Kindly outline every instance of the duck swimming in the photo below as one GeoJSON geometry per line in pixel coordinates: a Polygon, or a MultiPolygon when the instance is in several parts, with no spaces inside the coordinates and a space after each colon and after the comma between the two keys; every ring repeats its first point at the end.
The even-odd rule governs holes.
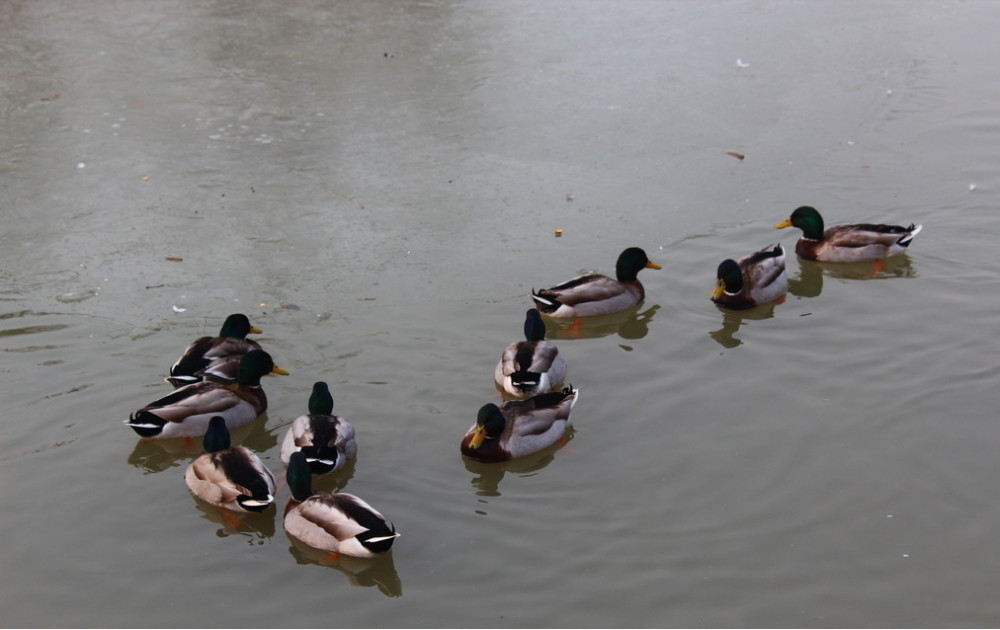
{"type": "Polygon", "coordinates": [[[661,269],[661,266],[650,261],[642,248],[630,247],[621,253],[616,264],[616,279],[597,273],[582,275],[550,288],[531,292],[531,296],[540,313],[553,317],[581,317],[603,315],[625,310],[638,304],[644,300],[646,290],[637,278],[638,272],[644,268],[661,269]]]}
{"type": "Polygon", "coordinates": [[[524,328],[525,340],[510,344],[504,351],[495,369],[495,380],[507,394],[521,398],[545,392],[562,385],[566,372],[566,363],[555,344],[545,340],[546,328],[537,309],[529,309],[526,314],[524,328]]]}
{"type": "Polygon", "coordinates": [[[558,442],[571,427],[570,412],[578,398],[579,391],[567,386],[562,392],[542,393],[526,400],[505,401],[499,405],[488,403],[479,410],[476,423],[467,431],[460,445],[462,454],[474,460],[488,462],[506,461],[542,450],[558,442]]]}
{"type": "Polygon", "coordinates": [[[749,308],[779,299],[787,293],[789,282],[785,266],[785,252],[779,244],[766,247],[736,261],[728,259],[719,264],[717,271],[717,284],[711,298],[718,306],[736,310],[749,308]]]}
{"type": "Polygon", "coordinates": [[[342,469],[348,460],[356,458],[357,448],[354,426],[344,418],[332,414],[334,402],[326,382],[315,382],[308,403],[309,413],[297,417],[289,427],[284,437],[281,450],[281,460],[288,465],[293,452],[303,452],[313,475],[323,475],[333,473],[342,469]]]}
{"type": "Polygon", "coordinates": [[[793,226],[803,230],[803,235],[796,244],[796,254],[804,259],[822,262],[858,262],[882,259],[904,253],[915,236],[921,231],[922,225],[911,224],[907,227],[883,224],[851,224],[839,225],[825,229],[823,218],[814,207],[802,206],[792,212],[789,218],[775,225],[778,229],[793,226]]]}
{"type": "Polygon", "coordinates": [[[259,334],[263,332],[251,324],[247,316],[243,314],[231,314],[226,318],[217,337],[206,336],[198,338],[189,345],[170,369],[170,375],[166,380],[177,387],[201,381],[207,378],[224,382],[235,382],[240,360],[249,350],[262,349],[257,342],[246,338],[249,333],[259,334]]]}
{"type": "Polygon", "coordinates": [[[347,493],[313,492],[311,488],[312,473],[303,452],[295,452],[291,454],[286,474],[288,486],[294,499],[288,503],[284,518],[284,527],[287,534],[312,548],[362,558],[372,558],[388,552],[399,535],[392,524],[386,522],[382,514],[357,496],[347,493]]]}
{"type": "Polygon", "coordinates": [[[210,504],[229,510],[243,512],[260,512],[273,504],[276,486],[274,477],[256,454],[242,446],[231,446],[230,436],[223,417],[215,416],[210,420],[204,439],[205,453],[194,460],[188,467],[185,474],[186,484],[194,495],[210,504]]]}
{"type": "Polygon", "coordinates": [[[125,423],[143,438],[168,438],[201,436],[205,434],[211,418],[222,415],[228,428],[234,428],[251,422],[267,410],[267,399],[259,381],[267,373],[288,374],[285,370],[275,365],[270,355],[264,350],[251,350],[241,361],[235,385],[227,385],[210,381],[204,381],[184,386],[134,412],[125,423]]]}

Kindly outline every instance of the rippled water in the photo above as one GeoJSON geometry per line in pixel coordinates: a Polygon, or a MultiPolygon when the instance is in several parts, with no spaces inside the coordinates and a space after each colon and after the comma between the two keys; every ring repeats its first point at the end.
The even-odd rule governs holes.
{"type": "Polygon", "coordinates": [[[2,605],[7,625],[238,627],[778,626],[996,626],[997,528],[996,319],[1000,74],[995,33],[1000,6],[992,3],[506,2],[53,2],[7,2],[0,14],[0,180],[0,339],[4,353],[0,453],[2,605]],[[265,333],[256,337],[292,375],[266,378],[269,412],[233,435],[282,474],[278,441],[321,379],[359,433],[358,461],[321,487],[348,489],[380,508],[402,533],[390,555],[375,561],[328,560],[291,543],[278,518],[289,492],[281,485],[278,511],[235,520],[195,501],[184,486],[183,469],[202,449],[196,442],[141,442],[121,423],[130,412],[170,391],[162,377],[190,339],[215,332],[230,312],[246,312],[265,333]],[[618,252],[636,244],[664,269],[642,271],[648,299],[637,311],[576,327],[551,326],[581,397],[567,444],[503,466],[463,461],[457,445],[482,403],[498,399],[491,373],[502,349],[520,336],[529,291],[590,269],[611,273],[618,252]],[[909,253],[883,265],[828,266],[789,259],[791,293],[782,304],[725,314],[708,302],[717,263],[780,240],[790,252],[797,234],[770,228],[801,204],[815,205],[831,223],[868,220],[925,225],[909,253]]]}

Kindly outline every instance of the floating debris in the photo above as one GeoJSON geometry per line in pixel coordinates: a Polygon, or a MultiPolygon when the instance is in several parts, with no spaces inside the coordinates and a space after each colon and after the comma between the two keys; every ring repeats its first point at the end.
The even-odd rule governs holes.
{"type": "Polygon", "coordinates": [[[89,289],[77,292],[67,292],[60,295],[56,296],[56,300],[62,303],[74,303],[81,302],[94,297],[98,295],[98,291],[95,289],[89,289]]]}
{"type": "Polygon", "coordinates": [[[558,238],[559,237],[561,237],[563,233],[563,229],[559,227],[554,228],[554,236],[558,238]]]}
{"type": "Polygon", "coordinates": [[[179,313],[186,312],[187,308],[174,305],[172,308],[173,311],[179,313]]]}
{"type": "Polygon", "coordinates": [[[745,154],[733,151],[726,151],[726,154],[734,157],[740,160],[744,160],[745,158],[745,154]]]}
{"type": "Polygon", "coordinates": [[[183,258],[181,257],[168,256],[163,259],[167,261],[179,262],[183,261],[183,258]]]}

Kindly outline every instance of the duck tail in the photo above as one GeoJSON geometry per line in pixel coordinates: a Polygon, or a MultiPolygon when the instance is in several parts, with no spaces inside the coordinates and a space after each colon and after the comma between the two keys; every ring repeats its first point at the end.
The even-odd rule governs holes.
{"type": "Polygon", "coordinates": [[[922,229],[922,224],[915,225],[911,223],[907,230],[906,234],[898,240],[896,244],[902,247],[907,247],[911,243],[913,239],[922,229]]]}
{"type": "Polygon", "coordinates": [[[256,499],[247,495],[241,495],[237,498],[237,502],[245,509],[250,512],[261,512],[264,510],[274,502],[274,497],[268,493],[264,499],[256,499]]]}
{"type": "Polygon", "coordinates": [[[538,391],[541,385],[541,376],[539,373],[522,370],[518,370],[510,375],[511,384],[523,394],[530,394],[538,391]]]}
{"type": "Polygon", "coordinates": [[[532,289],[531,292],[531,297],[540,312],[547,313],[551,313],[555,311],[559,308],[560,304],[559,302],[541,294],[532,289]]]}
{"type": "Polygon", "coordinates": [[[162,431],[167,421],[154,414],[144,411],[140,411],[131,415],[124,423],[131,428],[141,437],[148,438],[158,436],[162,431]]]}
{"type": "Polygon", "coordinates": [[[570,399],[570,409],[572,409],[575,405],[579,399],[580,388],[575,388],[570,384],[568,387],[564,388],[563,393],[570,399]]]}

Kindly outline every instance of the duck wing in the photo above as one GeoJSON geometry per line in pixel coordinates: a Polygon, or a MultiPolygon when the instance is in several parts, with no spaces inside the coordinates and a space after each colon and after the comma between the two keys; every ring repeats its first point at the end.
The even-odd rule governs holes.
{"type": "Polygon", "coordinates": [[[859,248],[874,245],[880,245],[888,248],[897,244],[905,246],[923,227],[912,224],[908,227],[896,225],[864,223],[836,226],[825,231],[823,240],[831,245],[848,248],[859,248]]]}
{"type": "Polygon", "coordinates": [[[780,244],[762,249],[741,260],[738,264],[744,272],[746,280],[752,290],[765,291],[777,282],[781,284],[782,279],[787,290],[787,278],[784,251],[780,244]]]}

